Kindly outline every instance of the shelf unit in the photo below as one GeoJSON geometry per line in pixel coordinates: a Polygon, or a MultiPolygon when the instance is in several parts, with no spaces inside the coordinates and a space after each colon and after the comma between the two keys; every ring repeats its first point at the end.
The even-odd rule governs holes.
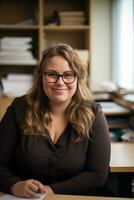
{"type": "MultiPolygon", "coordinates": [[[[33,46],[32,53],[39,63],[41,58],[41,54],[44,49],[53,43],[62,42],[70,44],[74,49],[88,50],[89,54],[89,61],[90,61],[90,0],[48,0],[28,0],[30,1],[24,0],[0,0],[0,38],[7,36],[29,36],[33,38],[33,46]],[[45,25],[45,19],[52,15],[55,10],[59,12],[62,11],[83,11],[86,19],[85,25],[45,25]],[[30,22],[29,24],[23,23],[19,22],[30,22]]],[[[25,65],[21,64],[21,65],[0,64],[0,77],[4,76],[8,73],[16,72],[25,73],[31,73],[36,66],[37,65],[25,65]]],[[[88,68],[89,69],[90,63],[89,62],[88,68]]]]}
{"type": "Polygon", "coordinates": [[[126,132],[131,129],[130,120],[130,119],[132,115],[131,110],[120,105],[113,100],[114,101],[110,101],[98,102],[102,105],[102,109],[105,115],[108,125],[110,133],[111,140],[114,141],[122,141],[121,136],[126,132]]]}

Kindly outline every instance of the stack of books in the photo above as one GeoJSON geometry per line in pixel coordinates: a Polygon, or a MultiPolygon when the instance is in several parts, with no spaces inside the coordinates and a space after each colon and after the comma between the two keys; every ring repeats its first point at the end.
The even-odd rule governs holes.
{"type": "Polygon", "coordinates": [[[13,64],[20,65],[33,65],[37,64],[37,59],[35,59],[31,51],[33,47],[32,46],[32,37],[4,37],[0,39],[0,64],[6,64],[15,65],[13,64]]]}
{"type": "Polygon", "coordinates": [[[84,12],[82,11],[59,11],[58,13],[60,25],[84,25],[86,20],[85,15],[84,17],[84,12]]]}

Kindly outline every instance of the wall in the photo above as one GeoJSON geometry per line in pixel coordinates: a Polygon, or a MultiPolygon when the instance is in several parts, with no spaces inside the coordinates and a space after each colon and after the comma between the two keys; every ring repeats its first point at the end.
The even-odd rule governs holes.
{"type": "Polygon", "coordinates": [[[107,80],[111,80],[111,52],[110,27],[110,10],[111,0],[91,0],[91,58],[90,77],[90,84],[92,85],[97,84],[103,81],[107,80]]]}

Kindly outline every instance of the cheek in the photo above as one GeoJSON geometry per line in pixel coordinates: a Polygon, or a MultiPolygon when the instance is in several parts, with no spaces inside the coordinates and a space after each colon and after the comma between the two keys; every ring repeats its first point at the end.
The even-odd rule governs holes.
{"type": "Polygon", "coordinates": [[[42,82],[44,91],[46,94],[47,92],[51,86],[51,83],[47,83],[44,79],[42,82]]]}
{"type": "Polygon", "coordinates": [[[77,82],[76,82],[71,86],[70,90],[71,89],[73,95],[76,91],[77,89],[77,82]]]}

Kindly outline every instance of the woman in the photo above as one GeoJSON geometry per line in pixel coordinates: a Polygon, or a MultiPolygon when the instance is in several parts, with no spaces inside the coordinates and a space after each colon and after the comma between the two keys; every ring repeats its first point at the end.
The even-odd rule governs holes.
{"type": "Polygon", "coordinates": [[[1,136],[0,145],[0,190],[21,197],[34,197],[37,192],[55,193],[64,194],[88,195],[92,194],[104,185],[106,181],[108,173],[110,156],[110,142],[107,124],[103,113],[100,106],[93,101],[89,90],[87,86],[87,75],[86,68],[75,51],[69,45],[63,44],[57,44],[46,49],[43,53],[42,59],[35,75],[34,83],[30,92],[25,96],[16,98],[12,104],[8,109],[0,124],[0,132],[1,136]]]}

